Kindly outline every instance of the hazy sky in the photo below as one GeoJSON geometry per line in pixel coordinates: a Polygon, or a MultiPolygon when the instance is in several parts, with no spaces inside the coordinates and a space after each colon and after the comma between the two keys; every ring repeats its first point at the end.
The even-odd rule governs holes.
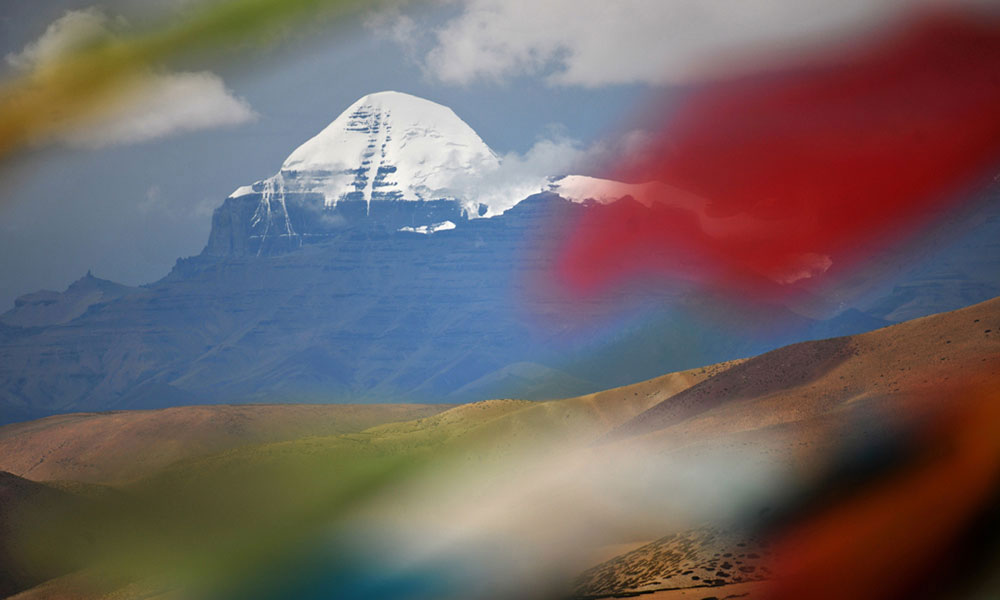
{"type": "MultiPolygon", "coordinates": [[[[560,174],[599,161],[642,132],[623,127],[637,101],[649,92],[681,87],[704,71],[698,69],[725,51],[830,35],[881,16],[907,0],[823,2],[819,0],[759,0],[751,3],[708,0],[432,0],[403,2],[402,6],[295,36],[247,53],[243,60],[203,60],[151,74],[150,96],[135,110],[93,127],[67,133],[0,165],[0,312],[10,306],[16,296],[43,288],[61,290],[90,269],[98,276],[129,284],[149,283],[165,275],[178,257],[198,254],[207,239],[212,211],[235,188],[272,175],[293,149],[316,133],[362,94],[390,89],[411,93],[448,105],[510,164],[560,174]]],[[[97,5],[87,0],[0,0],[0,71],[6,78],[31,71],[87,34],[116,35],[159,15],[182,14],[202,0],[110,0],[97,5]]]]}

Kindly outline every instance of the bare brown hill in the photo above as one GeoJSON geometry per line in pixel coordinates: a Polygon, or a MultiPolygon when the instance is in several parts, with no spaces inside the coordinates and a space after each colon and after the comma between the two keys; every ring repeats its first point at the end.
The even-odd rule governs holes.
{"type": "MultiPolygon", "coordinates": [[[[22,554],[23,540],[16,534],[24,525],[24,520],[34,515],[56,513],[72,510],[86,500],[64,491],[19,477],[8,472],[0,471],[0,599],[13,594],[66,572],[57,565],[44,565],[23,562],[15,558],[22,554]]],[[[39,523],[32,531],[42,529],[39,523]]]]}
{"type": "MultiPolygon", "coordinates": [[[[764,560],[765,551],[761,546],[761,542],[750,537],[708,528],[702,528],[665,537],[628,552],[585,571],[577,578],[574,597],[580,600],[612,597],[625,594],[632,595],[647,594],[657,590],[712,588],[766,579],[771,576],[764,560]]],[[[698,598],[711,597],[711,592],[698,598]]]]}
{"type": "MultiPolygon", "coordinates": [[[[807,472],[821,476],[827,463],[847,437],[861,445],[884,437],[885,433],[962,400],[949,392],[964,385],[979,388],[1000,383],[1000,297],[960,310],[922,318],[861,335],[795,344],[748,360],[674,394],[610,432],[603,440],[620,444],[639,444],[668,451],[697,454],[701,448],[756,448],[782,460],[811,466],[807,472]]],[[[684,598],[728,597],[729,592],[747,598],[758,597],[750,582],[768,575],[750,564],[730,564],[747,570],[720,569],[728,576],[705,581],[716,565],[710,562],[699,571],[699,560],[706,555],[714,559],[738,556],[745,548],[718,538],[710,543],[689,531],[669,536],[607,561],[581,575],[576,595],[587,598],[630,596],[684,598]]]]}
{"type": "Polygon", "coordinates": [[[36,481],[63,480],[91,483],[122,483],[136,479],[180,460],[224,451],[239,446],[356,432],[381,424],[429,417],[447,409],[450,405],[406,405],[394,404],[358,405],[293,405],[228,405],[179,407],[157,410],[124,411],[68,414],[0,427],[0,469],[36,481]]]}
{"type": "Polygon", "coordinates": [[[712,436],[784,425],[807,427],[810,420],[844,409],[901,410],[910,415],[919,414],[934,395],[932,391],[950,383],[985,384],[1000,377],[1000,297],[961,310],[929,316],[860,335],[794,344],[753,358],[670,397],[610,432],[609,439],[681,433],[712,436]]]}
{"type": "MultiPolygon", "coordinates": [[[[460,406],[444,412],[444,406],[223,406],[60,416],[0,429],[0,468],[34,479],[72,479],[88,482],[124,482],[183,459],[204,457],[178,466],[198,477],[274,455],[297,460],[315,450],[335,458],[340,447],[337,434],[347,433],[353,453],[355,438],[381,442],[388,453],[436,443],[439,439],[466,438],[493,441],[498,448],[561,436],[641,445],[646,450],[690,452],[754,445],[786,463],[826,456],[841,435],[876,437],[882,427],[919,416],[954,399],[941,391],[953,383],[983,386],[1000,381],[1000,302],[999,298],[960,310],[931,316],[856,336],[796,344],[751,359],[674,374],[588,396],[542,403],[502,400],[460,406]]],[[[722,531],[647,531],[640,540],[657,540],[593,567],[578,579],[577,595],[590,598],[639,594],[667,598],[706,598],[748,593],[768,575],[757,548],[722,531]]]]}

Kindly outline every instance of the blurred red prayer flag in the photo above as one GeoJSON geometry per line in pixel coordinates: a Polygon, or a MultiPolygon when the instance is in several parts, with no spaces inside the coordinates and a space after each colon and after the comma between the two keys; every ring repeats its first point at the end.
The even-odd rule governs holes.
{"type": "Polygon", "coordinates": [[[731,294],[785,295],[799,282],[820,283],[861,263],[866,257],[907,237],[931,220],[933,211],[948,210],[972,186],[983,181],[1000,162],[1000,20],[991,13],[936,13],[913,19],[887,33],[797,57],[796,66],[774,67],[766,74],[714,82],[694,90],[675,111],[661,110],[654,143],[639,155],[627,157],[612,169],[617,180],[633,182],[660,181],[683,192],[676,197],[657,197],[647,204],[619,202],[586,212],[573,227],[558,264],[563,282],[576,292],[594,292],[638,275],[688,278],[731,294]]]}

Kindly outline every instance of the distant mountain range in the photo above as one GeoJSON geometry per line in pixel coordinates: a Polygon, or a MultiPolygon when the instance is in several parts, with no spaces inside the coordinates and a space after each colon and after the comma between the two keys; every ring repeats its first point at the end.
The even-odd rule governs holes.
{"type": "Polygon", "coordinates": [[[384,92],[359,99],[323,131],[291,154],[276,175],[235,191],[215,212],[208,241],[201,255],[180,260],[166,278],[140,287],[128,287],[87,275],[61,293],[45,291],[22,296],[0,319],[0,423],[60,412],[247,401],[460,402],[495,397],[550,398],[571,396],[646,379],[662,373],[752,355],[792,342],[862,332],[900,320],[964,306],[999,294],[1000,212],[994,195],[962,221],[961,236],[943,233],[920,260],[904,257],[880,266],[878,291],[821,318],[806,318],[784,307],[771,308],[767,322],[734,314],[726,320],[692,321],[710,299],[681,288],[623,289],[597,301],[581,302],[545,291],[550,257],[566,235],[557,225],[614,200],[643,202],[645,193],[661,193],[660,184],[629,186],[578,176],[512,185],[538,192],[517,198],[477,194],[476,179],[496,172],[497,156],[451,109],[405,94],[384,92]]]}

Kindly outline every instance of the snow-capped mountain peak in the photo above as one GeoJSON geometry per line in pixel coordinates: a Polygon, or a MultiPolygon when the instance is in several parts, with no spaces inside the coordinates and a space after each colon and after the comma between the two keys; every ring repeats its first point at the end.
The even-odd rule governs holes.
{"type": "Polygon", "coordinates": [[[448,107],[401,92],[385,91],[364,96],[355,102],[319,133],[296,149],[285,161],[279,174],[287,192],[315,192],[323,195],[327,208],[346,200],[364,201],[369,209],[372,201],[387,200],[415,201],[451,198],[452,181],[468,178],[498,168],[499,161],[496,155],[475,132],[448,107]]]}
{"type": "Polygon", "coordinates": [[[635,185],[574,175],[556,179],[526,172],[516,164],[508,170],[475,131],[448,107],[407,94],[388,91],[365,95],[353,103],[320,132],[293,151],[274,176],[237,189],[214,218],[208,247],[217,253],[261,253],[285,251],[337,235],[346,227],[364,227],[391,231],[429,234],[458,227],[468,219],[496,217],[533,194],[549,191],[571,201],[607,203],[628,195],[647,205],[659,197],[686,202],[683,196],[657,183],[635,185]]]}

